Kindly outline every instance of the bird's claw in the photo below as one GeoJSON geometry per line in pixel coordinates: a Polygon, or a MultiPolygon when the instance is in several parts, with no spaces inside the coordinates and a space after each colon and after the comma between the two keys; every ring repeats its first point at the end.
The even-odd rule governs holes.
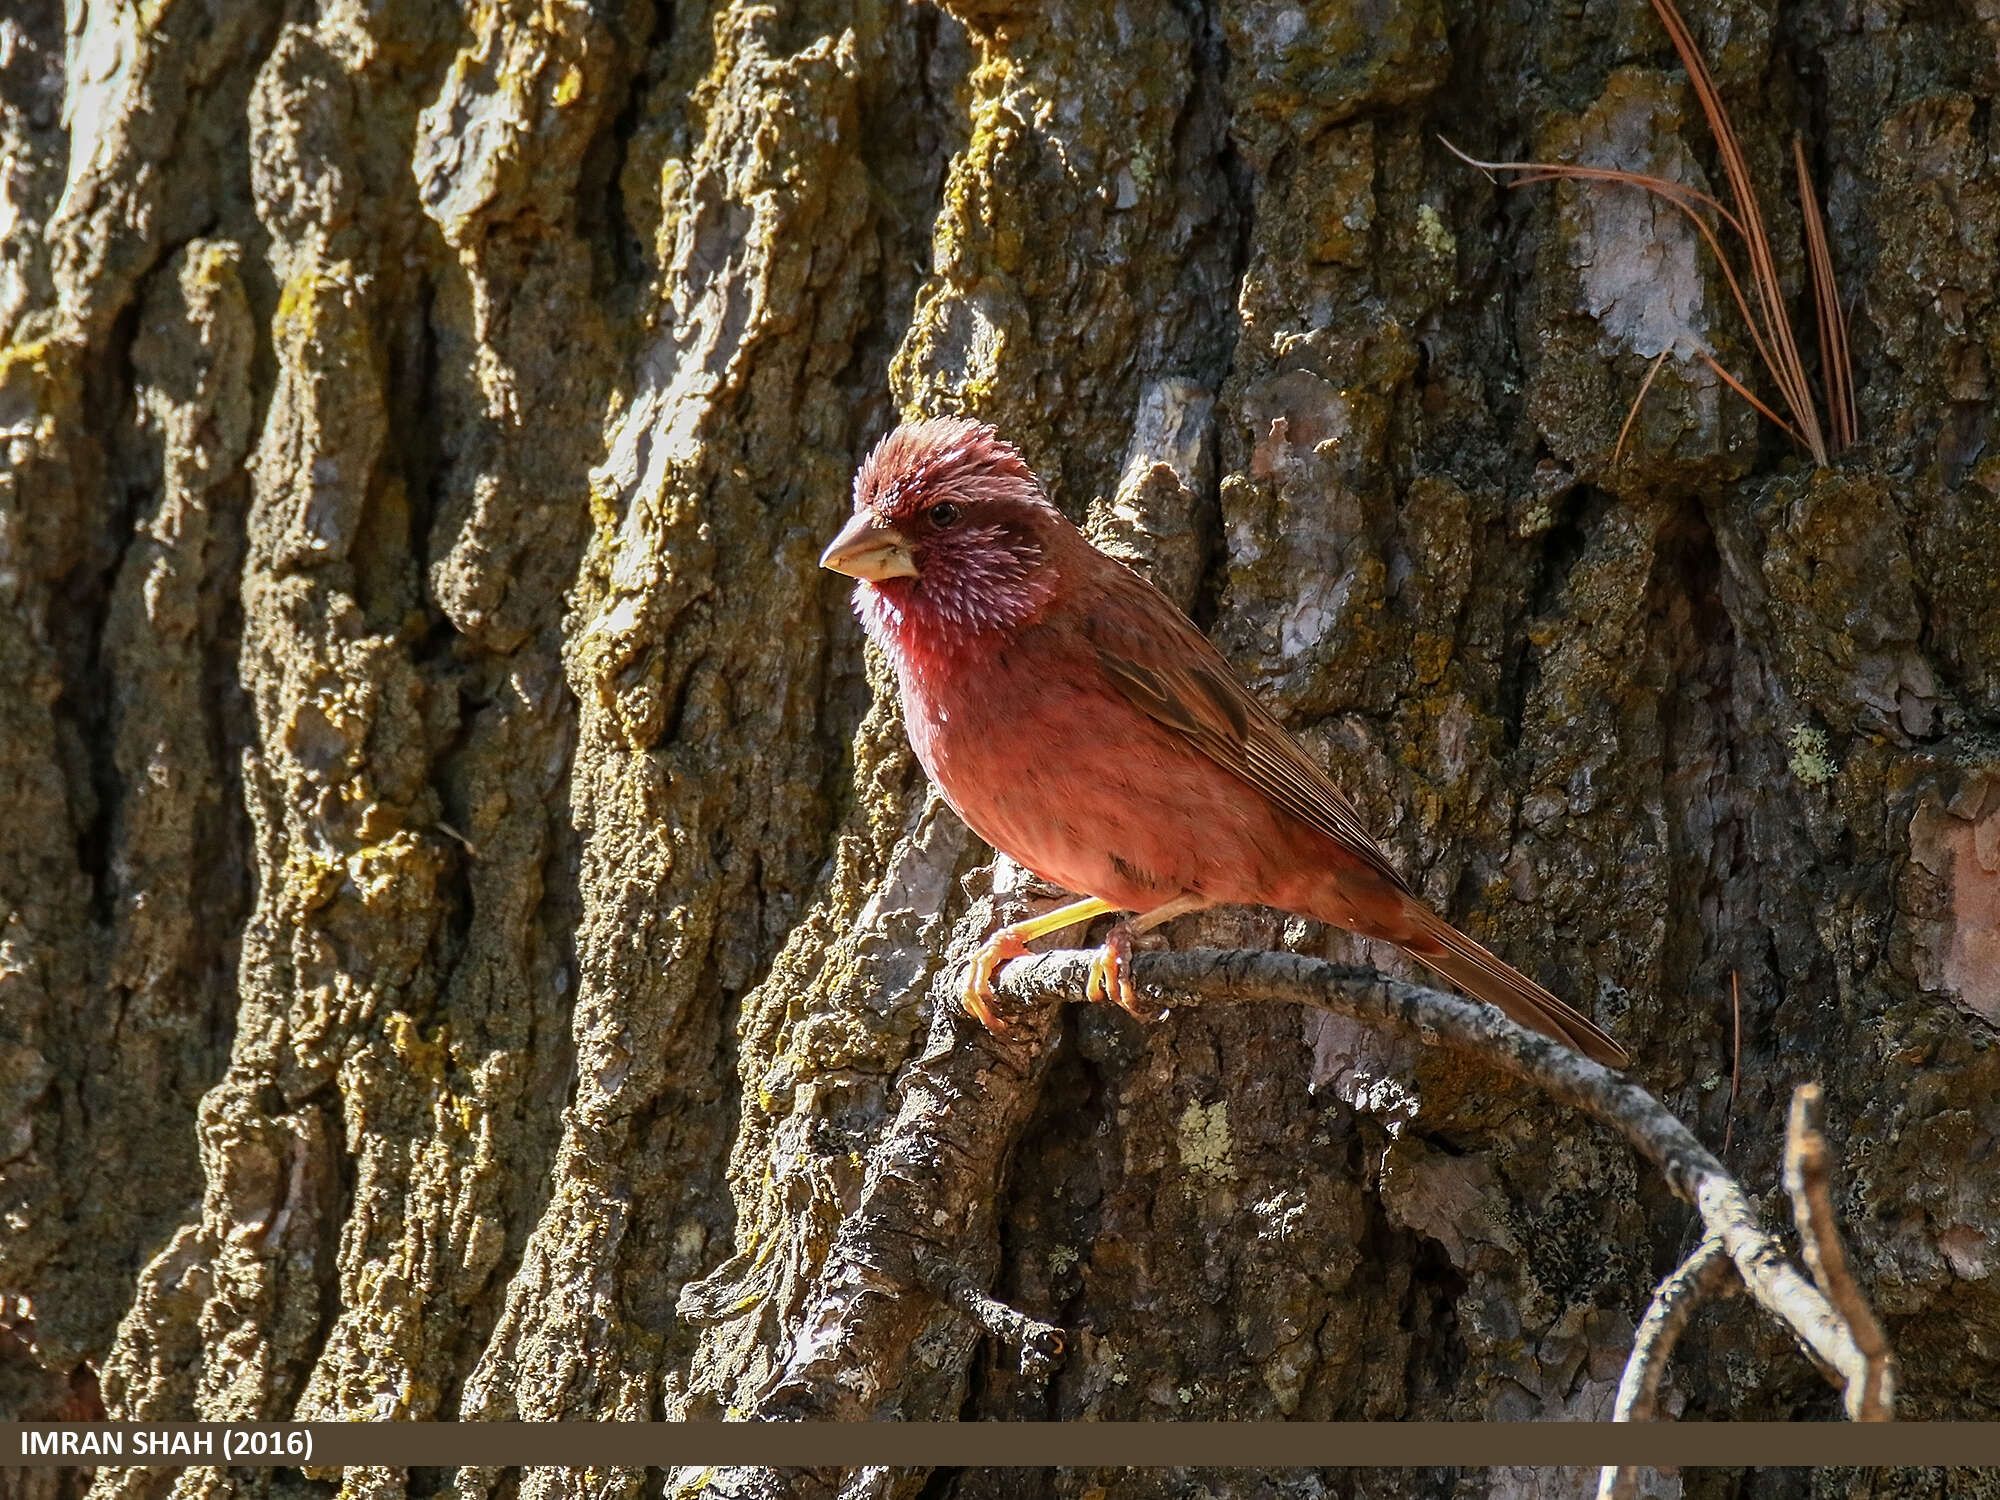
{"type": "Polygon", "coordinates": [[[1139,1020],[1151,1020],[1153,1014],[1140,999],[1130,977],[1130,967],[1132,934],[1128,923],[1120,922],[1107,934],[1104,944],[1091,958],[1086,984],[1086,997],[1090,1002],[1115,1004],[1139,1020]]]}
{"type": "Polygon", "coordinates": [[[1009,1027],[994,1009],[996,998],[993,982],[999,968],[1013,959],[1028,954],[1028,947],[1011,929],[1002,928],[983,943],[971,959],[961,995],[963,1008],[992,1035],[1003,1038],[1009,1034],[1009,1027]]]}

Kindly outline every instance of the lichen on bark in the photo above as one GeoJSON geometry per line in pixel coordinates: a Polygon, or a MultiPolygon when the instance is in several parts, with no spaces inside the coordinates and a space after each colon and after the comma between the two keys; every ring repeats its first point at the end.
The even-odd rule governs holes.
{"type": "MultiPolygon", "coordinates": [[[[1504,193],[1437,140],[1492,160],[1566,155],[1714,183],[1714,150],[1649,7],[1057,0],[232,5],[22,2],[0,31],[0,1212],[1,1368],[25,1415],[575,1418],[801,1414],[1072,1418],[1601,1416],[1649,1288],[1685,1251],[1686,1214],[1612,1144],[1481,1068],[1281,1007],[1190,1012],[1150,1027],[1094,1009],[1043,1018],[1052,1054],[1013,1074],[952,1013],[957,968],[998,912],[1035,895],[929,792],[904,743],[890,676],[815,563],[862,451],[899,416],[960,410],[1000,424],[1070,514],[1177,597],[1348,789],[1424,895],[1621,1035],[1649,1085],[1749,1182],[1775,1179],[1783,1100],[1804,1072],[1825,1082],[1850,1246],[1904,1360],[1906,1415],[1989,1418],[1997,1353],[1994,994],[2000,481],[1990,443],[1999,207],[1990,16],[1706,0],[1686,6],[1766,197],[1787,295],[1806,311],[1788,137],[1803,134],[1850,299],[1864,442],[1817,473],[1691,357],[1690,340],[1750,371],[1732,298],[1687,226],[1629,189],[1563,183],[1504,193]],[[985,1291],[1066,1336],[1046,1369],[976,1324],[985,1291]],[[929,1192],[946,1218],[883,1272],[870,1235],[929,1192]],[[897,1134],[945,1100],[958,1123],[897,1134]]],[[[1832,1400],[1763,1324],[1698,1315],[1676,1354],[1669,1412],[1826,1416],[1832,1400]]],[[[1047,1494],[1524,1493],[1528,1479],[1053,1473],[1047,1494]]],[[[1167,941],[1381,959],[1339,935],[1262,912],[1216,912],[1175,924],[1167,941]]],[[[105,1494],[323,1489],[325,1475],[101,1470],[105,1494]]],[[[641,1474],[463,1470],[459,1493],[640,1492],[641,1474]]],[[[1905,1493],[1906,1477],[1823,1474],[1772,1494],[1905,1493]]],[[[769,1475],[687,1475],[680,1490],[778,1494],[769,1475]]],[[[1749,1494],[1746,1477],[1690,1469],[1671,1493],[1749,1494]]],[[[430,1484],[384,1469],[345,1482],[387,1496],[430,1484]]],[[[955,1494],[1018,1493],[1001,1475],[937,1478],[955,1494]]]]}

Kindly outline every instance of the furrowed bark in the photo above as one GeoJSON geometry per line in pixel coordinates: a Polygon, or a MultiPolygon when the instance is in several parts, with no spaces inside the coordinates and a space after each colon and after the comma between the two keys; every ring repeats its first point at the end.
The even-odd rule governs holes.
{"type": "MultiPolygon", "coordinates": [[[[2000,474],[1990,441],[2000,194],[1991,139],[1995,23],[1972,9],[1686,6],[1763,198],[1790,311],[1811,327],[1792,138],[1800,135],[1850,312],[1861,442],[1815,472],[1710,372],[1753,367],[1732,299],[1685,219],[1629,190],[1566,182],[1508,195],[1444,148],[1720,182],[1709,131],[1650,6],[1008,0],[318,5],[18,1],[0,17],[0,1333],[0,1387],[18,1415],[536,1417],[872,1413],[965,1418],[1608,1417],[1648,1299],[1699,1240],[1698,1216],[1608,1133],[1485,1065],[1291,1004],[1185,1007],[1159,1026],[1069,1006],[1029,1067],[967,1030],[950,1005],[965,956],[1029,891],[929,795],[838,583],[814,568],[862,452],[899,416],[961,410],[1001,424],[1079,521],[1173,592],[1349,789],[1425,898],[1618,1034],[1650,1096],[1712,1145],[1738,1075],[1728,1177],[1776,1184],[1793,1085],[1822,1081],[1837,1243],[1900,1362],[1898,1416],[1994,1416],[2000,759],[2000,474]],[[951,1129],[904,1152],[910,1123],[948,1099],[951,1129]]],[[[916,1473],[672,1475],[667,1487],[778,1495],[1528,1494],[1530,1474],[916,1473]]],[[[1660,1416],[1834,1418],[1840,1400],[1769,1318],[1694,1313],[1656,1396],[1660,1416]]],[[[1661,1496],[1981,1493],[1974,1477],[1688,1471],[1645,1478],[1661,1496]]],[[[1387,956],[1266,912],[1214,912],[1169,927],[1165,943],[1377,964],[1387,956]]],[[[99,1470],[106,1495],[323,1490],[326,1475],[99,1470]]],[[[639,1493],[641,1474],[463,1470],[464,1495],[639,1493]]],[[[344,1482],[386,1497],[442,1482],[383,1469],[344,1482]]]]}

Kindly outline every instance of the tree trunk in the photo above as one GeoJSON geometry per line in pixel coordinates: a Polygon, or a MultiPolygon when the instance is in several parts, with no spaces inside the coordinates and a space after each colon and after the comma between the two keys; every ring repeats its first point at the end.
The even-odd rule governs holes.
{"type": "MultiPolygon", "coordinates": [[[[1585,160],[1720,182],[1688,81],[1646,4],[1010,0],[390,5],[12,0],[0,24],[0,1132],[0,1361],[15,1416],[580,1419],[757,1414],[1063,1419],[1604,1417],[1650,1287],[1694,1244],[1694,1217],[1604,1132],[1473,1063],[1290,1008],[1218,1008],[1151,1024],[1071,1006],[1027,1073],[973,1072],[954,982],[1016,878],[931,795],[905,744],[890,682],[815,556],[845,515],[854,463],[899,413],[974,413],[1020,444],[1063,508],[1173,591],[1344,784],[1426,897],[1620,1036],[1642,1078],[1752,1185],[1773,1184],[1791,1086],[1824,1081],[1852,1254],[1903,1358],[1905,1416],[2000,1416],[2000,458],[1987,451],[2000,314],[2000,27],[1990,6],[1688,5],[1770,213],[1787,295],[1810,323],[1790,139],[1803,134],[1852,310],[1863,442],[1818,470],[1691,355],[1698,345],[1768,392],[1729,289],[1688,222],[1631,188],[1558,184],[1507,192],[1454,156],[1585,160]],[[960,1100],[935,1263],[891,1275],[880,1342],[812,1347],[845,1241],[896,1177],[891,1122],[960,1100]],[[1047,1370],[980,1332],[947,1287],[991,1295],[1066,1334],[1047,1370]]],[[[961,1472],[935,1495],[1570,1494],[1576,1475],[961,1472]]],[[[1831,1417],[1837,1399],[1773,1324],[1702,1313],[1676,1355],[1667,1406],[1689,1417],[1831,1417]]],[[[1661,1495],[1971,1494],[1991,1479],[1689,1470],[1661,1495]]],[[[1174,942],[1390,959],[1307,923],[1235,910],[1174,923],[1174,942]]],[[[292,1472],[101,1470],[103,1496],[323,1487],[292,1472]]],[[[459,1494],[640,1492],[640,1474],[460,1472],[459,1494]]]]}

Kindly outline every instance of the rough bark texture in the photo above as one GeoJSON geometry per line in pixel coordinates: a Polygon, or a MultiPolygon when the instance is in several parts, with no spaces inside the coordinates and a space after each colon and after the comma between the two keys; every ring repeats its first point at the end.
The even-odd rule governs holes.
{"type": "MultiPolygon", "coordinates": [[[[1718,1147],[1732,1091],[1731,974],[1741,982],[1742,1046],[1729,1166],[1771,1184],[1793,1084],[1823,1080],[1850,1250],[1903,1359],[1905,1416],[2000,1417],[2000,455],[1989,445],[2000,330],[2000,14],[1989,4],[1689,4],[1804,302],[1789,140],[1804,135],[1853,310],[1864,444],[1816,473],[1693,360],[1668,358],[1617,462],[1619,424],[1653,357],[1697,339],[1749,370],[1736,312],[1688,226],[1637,193],[1564,184],[1505,194],[1440,145],[1716,177],[1700,114],[1645,4],[1443,0],[800,0],[9,2],[0,24],[0,1295],[0,1398],[10,1415],[588,1418],[805,1411],[963,1418],[1603,1417],[1650,1286],[1695,1244],[1692,1217],[1607,1134],[1494,1073],[1288,1007],[1198,1009],[1154,1026],[1079,1007],[1041,1022],[1052,1045],[1009,1075],[948,1014],[953,970],[1019,886],[929,795],[836,581],[815,569],[860,452],[901,412],[970,411],[1019,441],[1063,507],[1172,590],[1348,786],[1426,895],[1622,1036],[1643,1082],[1718,1147]],[[849,1255],[870,1206],[932,1171],[971,1203],[900,1267],[849,1255]],[[878,1159],[898,1112],[967,1099],[978,1156],[942,1164],[878,1159]],[[816,1318],[866,1276],[924,1283],[886,1350],[816,1318]],[[1062,1358],[1030,1373],[966,1316],[980,1289],[1067,1334],[1062,1358]]],[[[1504,1496],[1587,1493],[1589,1474],[1156,1472],[934,1475],[928,1494],[1504,1496]]],[[[1710,1309],[1684,1335],[1662,1405],[1685,1416],[1830,1417],[1837,1400],[1766,1322],[1710,1309]]],[[[1976,1475],[1687,1472],[1663,1496],[1979,1495],[1976,1475]]],[[[1309,924],[1235,911],[1176,923],[1170,941],[1368,957],[1309,924]]],[[[325,1489],[329,1475],[104,1470],[104,1497],[325,1489]]],[[[461,1471],[460,1495],[640,1494],[638,1473],[461,1471]]],[[[675,1476],[676,1492],[831,1493],[838,1476],[675,1476]]],[[[445,1481],[371,1470],[346,1487],[388,1497],[445,1481]]],[[[870,1471],[851,1492],[914,1495],[925,1476],[870,1471]]]]}

